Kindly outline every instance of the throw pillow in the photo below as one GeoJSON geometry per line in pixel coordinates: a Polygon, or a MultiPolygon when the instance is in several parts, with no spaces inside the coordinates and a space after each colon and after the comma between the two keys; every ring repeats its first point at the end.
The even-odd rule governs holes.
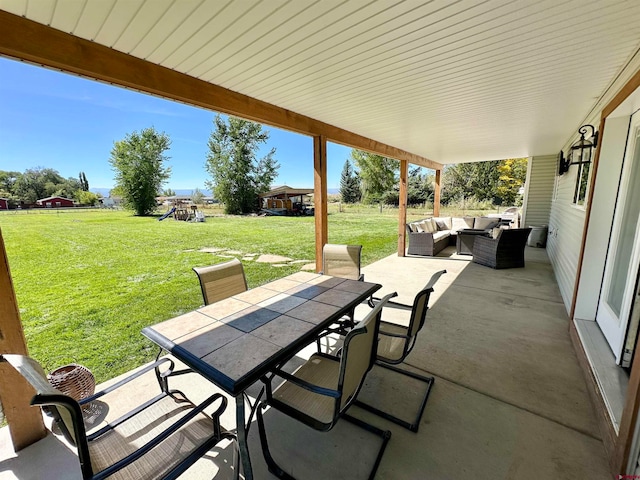
{"type": "Polygon", "coordinates": [[[434,217],[437,226],[439,231],[447,230],[451,230],[452,224],[452,217],[434,217]]]}
{"type": "Polygon", "coordinates": [[[424,231],[430,233],[434,233],[437,231],[437,227],[433,218],[428,218],[430,219],[425,219],[421,224],[423,227],[424,231]]]}

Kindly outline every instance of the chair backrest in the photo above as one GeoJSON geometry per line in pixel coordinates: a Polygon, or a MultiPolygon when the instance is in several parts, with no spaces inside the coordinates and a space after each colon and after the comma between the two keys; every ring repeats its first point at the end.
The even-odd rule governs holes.
{"type": "Polygon", "coordinates": [[[513,228],[511,229],[501,230],[497,238],[498,244],[498,249],[502,251],[509,250],[519,251],[524,249],[532,228],[513,228]]]}
{"type": "Polygon", "coordinates": [[[424,325],[428,308],[428,304],[430,296],[433,291],[433,287],[441,276],[446,273],[446,270],[442,270],[433,274],[425,286],[415,297],[413,302],[408,331],[409,340],[410,339],[414,338],[422,328],[424,325]]]}
{"type": "Polygon", "coordinates": [[[382,309],[390,298],[394,297],[398,294],[394,292],[385,296],[368,314],[365,318],[361,321],[346,335],[342,351],[338,384],[338,389],[342,392],[341,401],[339,407],[341,413],[354,401],[367,373],[371,369],[376,358],[376,348],[382,309]]]}
{"type": "Polygon", "coordinates": [[[323,248],[323,266],[322,270],[324,274],[344,278],[356,280],[360,280],[361,256],[362,245],[349,245],[325,244],[323,248]]]}
{"type": "Polygon", "coordinates": [[[47,406],[56,423],[67,440],[78,448],[78,454],[84,477],[91,473],[91,466],[85,428],[81,408],[77,401],[56,389],[48,382],[45,371],[39,363],[28,356],[13,354],[0,354],[0,361],[7,362],[33,387],[35,394],[31,401],[32,406],[47,406]]]}
{"type": "Polygon", "coordinates": [[[223,263],[205,267],[194,267],[193,269],[199,279],[205,306],[243,292],[247,290],[247,283],[242,264],[237,258],[223,263]]]}

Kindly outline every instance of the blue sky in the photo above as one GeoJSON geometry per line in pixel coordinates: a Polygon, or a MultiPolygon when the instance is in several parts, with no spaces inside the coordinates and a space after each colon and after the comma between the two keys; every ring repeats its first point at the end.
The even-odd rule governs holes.
{"type": "MultiPolygon", "coordinates": [[[[0,170],[22,171],[39,166],[56,169],[63,177],[75,177],[84,170],[91,188],[113,188],[113,172],[108,161],[114,141],[123,139],[126,134],[152,126],[170,136],[172,144],[167,153],[172,172],[166,187],[181,189],[205,188],[205,181],[209,178],[204,166],[207,150],[207,143],[213,124],[215,113],[148,95],[16,61],[0,58],[0,170]]],[[[281,166],[274,185],[286,184],[293,187],[313,187],[313,138],[266,126],[271,136],[260,152],[267,153],[272,147],[276,148],[276,158],[281,166]]],[[[350,154],[350,149],[336,144],[328,144],[328,188],[337,188],[342,167],[350,154]]]]}

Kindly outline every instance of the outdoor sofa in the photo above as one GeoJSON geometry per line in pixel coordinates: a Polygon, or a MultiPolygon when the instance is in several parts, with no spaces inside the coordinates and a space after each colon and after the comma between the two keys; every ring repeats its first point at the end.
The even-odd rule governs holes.
{"type": "Polygon", "coordinates": [[[458,231],[468,229],[481,230],[491,235],[493,229],[501,226],[502,220],[498,217],[432,217],[406,224],[407,239],[409,240],[408,254],[412,255],[435,256],[442,250],[449,245],[455,245],[458,231]]]}

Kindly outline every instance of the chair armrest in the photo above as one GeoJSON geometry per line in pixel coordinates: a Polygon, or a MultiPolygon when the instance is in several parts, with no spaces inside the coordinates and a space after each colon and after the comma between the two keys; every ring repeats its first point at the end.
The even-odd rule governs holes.
{"type": "MultiPolygon", "coordinates": [[[[338,398],[342,395],[338,391],[318,386],[314,384],[305,381],[279,369],[272,372],[276,377],[276,375],[298,386],[314,393],[334,398],[338,398]]],[[[272,378],[267,379],[267,381],[263,380],[267,386],[270,396],[271,392],[271,382],[272,378]]]]}
{"type": "MultiPolygon", "coordinates": [[[[412,306],[392,301],[387,301],[384,307],[394,308],[403,310],[407,310],[412,311],[412,306]]],[[[381,298],[372,296],[366,301],[371,308],[375,308],[376,304],[380,302],[381,298]]]]}
{"type": "Polygon", "coordinates": [[[115,390],[146,373],[157,368],[159,366],[164,363],[169,363],[170,365],[168,369],[163,372],[159,373],[160,377],[165,378],[169,376],[173,370],[175,366],[174,362],[167,358],[163,358],[143,368],[137,372],[110,386],[101,391],[97,392],[93,395],[78,402],[81,405],[89,403],[115,390]]]}

